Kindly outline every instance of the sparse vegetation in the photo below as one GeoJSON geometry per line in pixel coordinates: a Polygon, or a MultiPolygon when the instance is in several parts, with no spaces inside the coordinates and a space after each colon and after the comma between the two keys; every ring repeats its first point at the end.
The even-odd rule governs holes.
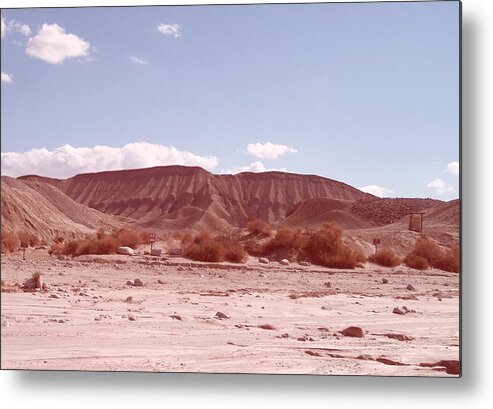
{"type": "Polygon", "coordinates": [[[419,270],[425,270],[429,268],[429,264],[427,259],[423,257],[413,254],[409,254],[404,258],[404,262],[408,267],[419,270]]]}
{"type": "Polygon", "coordinates": [[[369,261],[381,266],[388,267],[395,267],[401,264],[401,259],[391,251],[388,249],[381,249],[374,254],[370,255],[368,259],[369,261]]]}
{"type": "Polygon", "coordinates": [[[2,230],[1,235],[1,252],[4,253],[11,253],[17,250],[17,249],[20,245],[20,241],[16,233],[11,232],[7,232],[2,230]]]}
{"type": "Polygon", "coordinates": [[[233,238],[225,235],[213,237],[209,232],[204,231],[193,237],[188,235],[183,236],[182,242],[183,252],[184,256],[197,261],[215,262],[228,261],[238,263],[244,262],[246,258],[247,254],[241,245],[233,238]]]}
{"type": "MultiPolygon", "coordinates": [[[[425,269],[430,266],[442,270],[450,272],[458,272],[460,263],[459,256],[459,250],[458,245],[453,249],[442,248],[435,242],[427,238],[419,238],[416,242],[413,251],[406,256],[406,260],[410,259],[411,264],[416,264],[416,257],[419,257],[425,260],[428,266],[425,268],[418,268],[419,269],[425,269]]],[[[424,265],[421,259],[417,264],[420,266],[424,265]]],[[[405,264],[412,268],[417,268],[407,263],[405,264]]]]}
{"type": "Polygon", "coordinates": [[[252,255],[267,255],[276,254],[296,260],[304,259],[308,260],[314,264],[330,267],[339,268],[355,268],[359,261],[365,261],[363,254],[350,248],[342,240],[342,230],[338,227],[336,223],[329,223],[323,225],[321,229],[313,231],[303,231],[299,229],[291,229],[283,227],[279,228],[274,236],[261,246],[249,243],[246,249],[253,250],[252,255]]]}
{"type": "Polygon", "coordinates": [[[272,228],[270,224],[260,219],[256,219],[256,220],[249,221],[246,226],[248,231],[252,234],[257,235],[261,235],[266,237],[270,237],[272,233],[272,228]]]}
{"type": "Polygon", "coordinates": [[[108,234],[102,229],[98,230],[96,234],[83,239],[77,239],[69,241],[65,241],[55,240],[49,251],[50,254],[75,256],[91,254],[99,255],[116,253],[117,247],[126,246],[134,248],[141,243],[141,238],[139,233],[133,230],[127,228],[123,228],[114,231],[108,234]]]}

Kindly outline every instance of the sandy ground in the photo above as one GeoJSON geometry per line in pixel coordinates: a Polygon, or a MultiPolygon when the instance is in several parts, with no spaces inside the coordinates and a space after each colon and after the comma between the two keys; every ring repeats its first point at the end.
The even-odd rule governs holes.
{"type": "Polygon", "coordinates": [[[62,261],[51,258],[41,250],[29,254],[36,259],[23,261],[16,257],[2,257],[2,280],[21,283],[35,271],[40,271],[48,287],[47,291],[23,292],[2,292],[1,368],[136,371],[367,375],[449,376],[442,367],[424,367],[419,364],[459,359],[459,275],[433,270],[422,273],[402,267],[391,269],[367,264],[365,268],[348,271],[298,265],[282,266],[274,262],[264,265],[252,258],[244,265],[194,263],[178,258],[160,259],[141,256],[101,256],[62,261]],[[344,336],[339,332],[349,326],[360,326],[365,333],[362,338],[344,336]],[[126,285],[127,280],[142,279],[143,287],[126,285]],[[409,311],[401,315],[392,312],[396,306],[409,311]],[[228,318],[215,318],[217,312],[223,312],[228,318]],[[411,283],[415,290],[405,289],[411,283]]]}

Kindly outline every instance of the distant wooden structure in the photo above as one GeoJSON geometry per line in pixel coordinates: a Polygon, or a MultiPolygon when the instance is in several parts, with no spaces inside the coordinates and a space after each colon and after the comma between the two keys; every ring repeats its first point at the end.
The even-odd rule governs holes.
{"type": "Polygon", "coordinates": [[[374,238],[373,240],[373,244],[375,247],[375,252],[376,254],[378,250],[378,246],[382,243],[381,242],[380,238],[374,238]]]}
{"type": "Polygon", "coordinates": [[[411,231],[422,233],[423,227],[423,223],[424,213],[422,212],[414,212],[409,214],[409,225],[408,229],[411,231]]]}

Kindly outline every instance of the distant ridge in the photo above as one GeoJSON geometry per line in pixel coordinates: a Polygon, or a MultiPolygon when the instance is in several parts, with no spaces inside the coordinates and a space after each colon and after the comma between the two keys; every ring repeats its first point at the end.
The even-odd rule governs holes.
{"type": "Polygon", "coordinates": [[[216,230],[226,230],[232,227],[242,227],[251,219],[259,218],[275,224],[284,219],[288,210],[297,204],[306,200],[324,198],[352,201],[374,197],[345,183],[314,175],[306,175],[275,171],[259,173],[246,172],[233,175],[213,174],[199,167],[173,166],[139,169],[111,171],[81,174],[67,179],[58,179],[32,175],[20,177],[21,181],[34,181],[51,184],[76,202],[107,214],[124,217],[137,227],[176,230],[190,228],[194,230],[205,228],[216,230]]]}

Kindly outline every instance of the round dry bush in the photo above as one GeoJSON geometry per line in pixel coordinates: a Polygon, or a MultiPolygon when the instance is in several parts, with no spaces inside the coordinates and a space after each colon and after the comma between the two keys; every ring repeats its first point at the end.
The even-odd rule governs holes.
{"type": "Polygon", "coordinates": [[[395,267],[401,264],[401,259],[391,251],[387,249],[382,249],[368,257],[369,261],[381,266],[388,267],[395,267]]]}
{"type": "Polygon", "coordinates": [[[404,260],[404,262],[408,267],[419,270],[425,270],[429,268],[429,264],[427,259],[421,256],[418,256],[414,254],[408,254],[404,260]]]}

